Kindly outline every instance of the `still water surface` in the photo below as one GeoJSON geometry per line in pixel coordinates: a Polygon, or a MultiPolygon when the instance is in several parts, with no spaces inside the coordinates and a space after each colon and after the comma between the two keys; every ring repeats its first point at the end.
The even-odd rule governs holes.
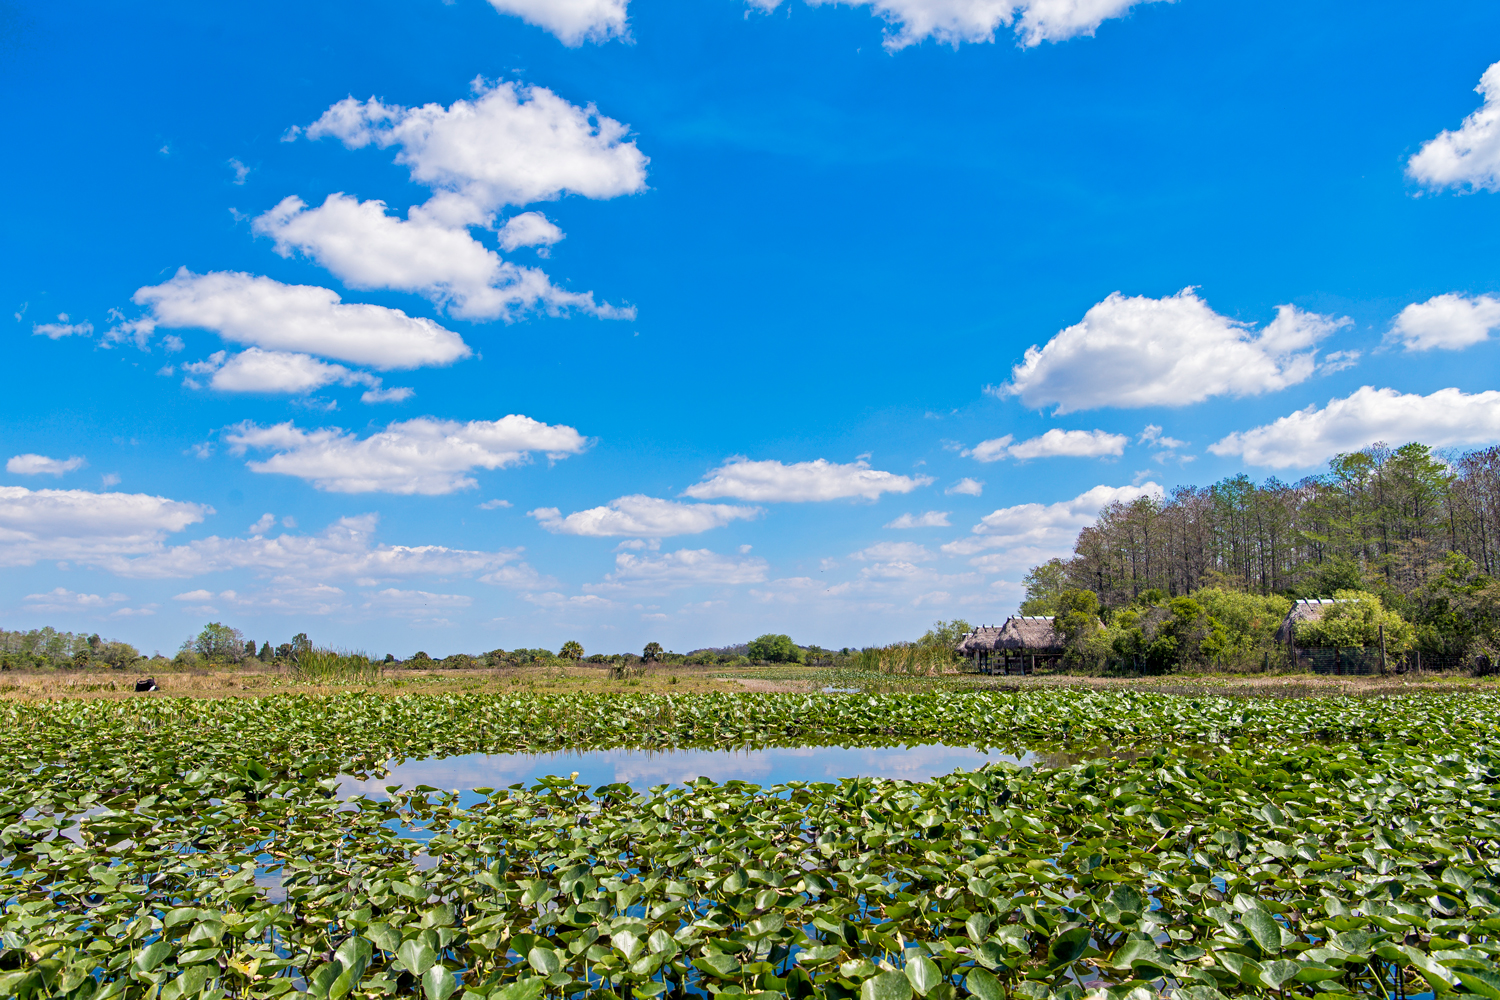
{"type": "Polygon", "coordinates": [[[834,781],[846,777],[882,777],[922,781],[961,769],[973,770],[988,762],[1003,760],[1027,766],[1036,758],[1029,752],[1020,757],[995,750],[934,744],[886,747],[807,747],[742,750],[684,750],[650,751],[624,749],[558,752],[546,754],[474,754],[391,763],[387,776],[361,780],[347,776],[341,778],[339,793],[383,797],[387,785],[399,784],[407,788],[424,784],[447,790],[458,790],[465,806],[480,799],[472,788],[502,788],[517,783],[529,785],[544,776],[577,774],[577,781],[593,787],[622,781],[641,791],[660,784],[683,785],[703,776],[717,782],[740,780],[766,786],[793,781],[834,781]]]}

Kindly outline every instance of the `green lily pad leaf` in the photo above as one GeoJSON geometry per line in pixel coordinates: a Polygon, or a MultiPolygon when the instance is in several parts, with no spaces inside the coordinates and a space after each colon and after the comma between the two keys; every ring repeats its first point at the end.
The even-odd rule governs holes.
{"type": "Polygon", "coordinates": [[[701,971],[718,978],[725,979],[738,975],[740,971],[740,963],[731,956],[719,953],[710,953],[694,957],[693,965],[701,971]]]}
{"type": "Polygon", "coordinates": [[[1161,952],[1154,940],[1147,936],[1134,933],[1121,945],[1113,957],[1112,967],[1123,970],[1128,970],[1140,964],[1158,968],[1171,964],[1161,952]]]}
{"type": "Polygon", "coordinates": [[[139,972],[149,972],[162,962],[171,953],[171,943],[164,941],[158,941],[143,949],[137,956],[133,963],[133,967],[139,972]]]}
{"type": "Polygon", "coordinates": [[[1411,947],[1401,946],[1401,950],[1408,956],[1410,963],[1438,994],[1450,991],[1459,981],[1455,973],[1440,964],[1429,955],[1411,947]]]}
{"type": "Polygon", "coordinates": [[[531,948],[527,955],[527,960],[531,967],[543,976],[550,976],[560,972],[563,963],[561,957],[555,950],[541,946],[531,948]]]}
{"type": "Polygon", "coordinates": [[[1240,964],[1237,974],[1241,981],[1249,986],[1267,988],[1261,977],[1261,964],[1253,959],[1245,958],[1240,964]]]}
{"type": "Polygon", "coordinates": [[[350,936],[335,950],[335,958],[356,984],[361,979],[373,956],[373,944],[369,939],[357,936],[350,936]]]}
{"type": "Polygon", "coordinates": [[[1491,1000],[1500,1000],[1500,975],[1489,972],[1463,971],[1455,970],[1455,974],[1459,980],[1471,992],[1491,1000]]]}
{"type": "Polygon", "coordinates": [[[998,978],[983,969],[971,969],[965,979],[965,987],[969,993],[980,1000],[1005,1000],[1005,992],[998,978]]]}
{"type": "Polygon", "coordinates": [[[538,977],[529,977],[508,985],[490,995],[490,1000],[538,1000],[546,986],[545,979],[538,977]]]}
{"type": "Polygon", "coordinates": [[[842,952],[842,948],[836,945],[819,945],[803,949],[797,953],[796,960],[800,965],[815,966],[837,959],[842,952]]]}
{"type": "Polygon", "coordinates": [[[862,979],[870,977],[876,974],[877,968],[874,963],[867,958],[860,957],[841,963],[839,967],[839,974],[846,979],[862,979]]]}
{"type": "Polygon", "coordinates": [[[750,922],[746,929],[747,933],[752,937],[761,937],[782,930],[786,924],[783,914],[773,912],[765,914],[750,922]]]}
{"type": "Polygon", "coordinates": [[[318,966],[307,978],[307,992],[313,996],[326,997],[343,970],[337,962],[325,962],[318,966]]]}
{"type": "Polygon", "coordinates": [[[404,940],[398,950],[397,955],[406,970],[414,976],[420,978],[433,966],[437,959],[436,953],[424,942],[415,938],[404,940]]]}
{"type": "Polygon", "coordinates": [[[1130,885],[1118,885],[1110,891],[1108,898],[1121,912],[1122,920],[1135,921],[1145,910],[1147,905],[1143,895],[1130,885]]]}
{"type": "Polygon", "coordinates": [[[989,932],[991,921],[987,915],[980,913],[974,913],[965,922],[965,928],[972,942],[977,945],[983,943],[989,932]]]}
{"type": "MultiPolygon", "coordinates": [[[[633,961],[638,957],[644,946],[643,942],[632,932],[623,930],[612,934],[611,939],[612,944],[625,956],[628,961],[633,961]]],[[[539,967],[538,971],[542,971],[539,967]]]]}
{"type": "Polygon", "coordinates": [[[1347,931],[1336,934],[1329,943],[1339,950],[1355,958],[1363,960],[1368,959],[1375,944],[1381,939],[1381,935],[1359,931],[1347,931]]]}
{"type": "Polygon", "coordinates": [[[1241,919],[1241,924],[1255,942],[1262,952],[1268,955],[1279,955],[1281,951],[1281,925],[1273,916],[1259,909],[1246,911],[1241,919]]]}
{"type": "Polygon", "coordinates": [[[1270,989],[1280,989],[1283,984],[1293,979],[1300,970],[1300,964],[1294,961],[1282,960],[1273,960],[1262,964],[1260,970],[1260,979],[1270,989]]]}
{"type": "Polygon", "coordinates": [[[1000,945],[993,941],[988,941],[978,947],[973,953],[976,960],[979,964],[989,969],[1001,968],[1008,966],[1006,951],[1000,945]]]}
{"type": "Polygon", "coordinates": [[[1232,975],[1239,977],[1242,966],[1247,962],[1251,961],[1248,957],[1237,952],[1226,951],[1215,954],[1216,962],[1232,975]]]}
{"type": "Polygon", "coordinates": [[[861,985],[860,1000],[911,1000],[913,993],[911,984],[906,976],[896,971],[886,971],[864,981],[861,985]]]}
{"type": "Polygon", "coordinates": [[[384,951],[393,954],[397,952],[401,944],[401,936],[399,931],[386,923],[371,923],[364,932],[372,942],[384,951]]]}
{"type": "MultiPolygon", "coordinates": [[[[1297,981],[1307,983],[1315,983],[1338,978],[1344,974],[1344,970],[1327,965],[1320,962],[1309,962],[1305,961],[1300,963],[1296,976],[1297,981]]],[[[1500,1000],[1499,994],[1494,1000],[1500,1000]]]]}
{"type": "Polygon", "coordinates": [[[1049,947],[1049,962],[1054,968],[1067,965],[1081,958],[1088,946],[1090,931],[1086,925],[1069,929],[1054,939],[1049,947]]]}
{"type": "Polygon", "coordinates": [[[332,983],[328,986],[326,994],[329,1000],[339,1000],[350,992],[353,987],[358,981],[352,974],[352,970],[342,968],[332,983]]]}
{"type": "Polygon", "coordinates": [[[454,974],[438,963],[429,968],[421,978],[424,994],[427,1000],[448,1000],[457,989],[457,983],[454,974]]]}
{"type": "Polygon", "coordinates": [[[1174,992],[1175,1000],[1226,1000],[1223,994],[1216,988],[1204,985],[1193,985],[1179,988],[1174,992]]]}
{"type": "Polygon", "coordinates": [[[925,997],[943,981],[943,976],[935,963],[928,957],[919,955],[908,961],[904,969],[905,975],[913,990],[919,995],[925,997]]]}

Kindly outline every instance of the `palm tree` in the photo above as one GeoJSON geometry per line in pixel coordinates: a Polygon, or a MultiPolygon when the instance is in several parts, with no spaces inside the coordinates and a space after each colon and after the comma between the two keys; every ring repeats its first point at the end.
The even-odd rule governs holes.
{"type": "Polygon", "coordinates": [[[584,649],[579,642],[571,640],[563,645],[560,651],[560,657],[566,659],[572,660],[576,662],[582,658],[584,654],[584,649]]]}
{"type": "Polygon", "coordinates": [[[642,659],[648,662],[657,660],[663,652],[662,646],[657,642],[654,641],[647,644],[643,650],[642,659]]]}

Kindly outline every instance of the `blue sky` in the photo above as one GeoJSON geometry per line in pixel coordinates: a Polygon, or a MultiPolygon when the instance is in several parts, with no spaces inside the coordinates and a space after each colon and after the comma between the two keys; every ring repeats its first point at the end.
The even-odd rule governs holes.
{"type": "Polygon", "coordinates": [[[1026,566],[1061,553],[1104,502],[1240,473],[1294,480],[1375,439],[1465,447],[1500,440],[1494,337],[1499,329],[1500,9],[1480,4],[1239,4],[1048,0],[883,0],[877,5],[729,0],[471,0],[231,7],[10,2],[0,5],[0,74],[12,139],[0,176],[11,196],[0,226],[7,382],[0,404],[0,606],[5,626],[95,630],[167,652],[211,618],[277,643],[302,630],[318,641],[401,655],[582,642],[589,652],[729,644],[771,630],[832,647],[911,638],[937,617],[996,621],[1015,608],[1026,566]]]}

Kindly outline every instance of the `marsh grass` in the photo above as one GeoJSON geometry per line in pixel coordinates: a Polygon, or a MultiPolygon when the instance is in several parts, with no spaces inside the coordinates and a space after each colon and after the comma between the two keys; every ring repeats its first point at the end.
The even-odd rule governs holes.
{"type": "Polygon", "coordinates": [[[367,684],[379,682],[384,672],[382,665],[363,653],[325,648],[311,648],[301,652],[288,668],[287,674],[289,678],[300,683],[323,684],[367,684]]]}
{"type": "Polygon", "coordinates": [[[1478,679],[1456,674],[1369,676],[1195,672],[1152,677],[1102,677],[1041,673],[1020,678],[967,674],[912,675],[846,666],[817,667],[800,664],[662,666],[633,677],[611,677],[609,669],[583,664],[554,668],[528,664],[495,669],[357,670],[296,673],[287,667],[258,664],[181,666],[157,661],[135,670],[50,668],[0,671],[0,702],[56,699],[127,700],[170,698],[252,698],[286,692],[319,695],[356,691],[390,694],[579,693],[701,694],[717,691],[808,693],[852,691],[869,694],[950,692],[1025,691],[1061,688],[1102,691],[1120,690],[1253,699],[1320,696],[1365,696],[1448,690],[1484,691],[1496,687],[1496,678],[1478,679]],[[151,694],[135,694],[134,681],[152,675],[161,690],[151,694]]]}

